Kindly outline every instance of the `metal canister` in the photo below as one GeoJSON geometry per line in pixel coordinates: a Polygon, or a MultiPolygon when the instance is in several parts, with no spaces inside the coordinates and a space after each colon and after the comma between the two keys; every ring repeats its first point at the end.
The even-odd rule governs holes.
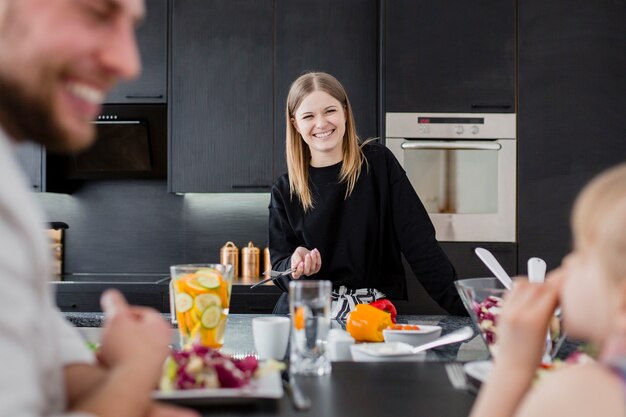
{"type": "Polygon", "coordinates": [[[220,263],[233,265],[234,271],[233,277],[239,277],[239,250],[235,244],[231,241],[228,241],[220,250],[220,263]]]}
{"type": "Polygon", "coordinates": [[[259,277],[260,271],[260,250],[257,246],[256,248],[251,240],[247,246],[241,249],[242,255],[242,271],[241,278],[255,278],[259,277]]]}
{"type": "Polygon", "coordinates": [[[271,270],[272,268],[271,262],[270,253],[269,247],[265,247],[264,250],[264,257],[263,268],[264,272],[267,272],[271,270]]]}

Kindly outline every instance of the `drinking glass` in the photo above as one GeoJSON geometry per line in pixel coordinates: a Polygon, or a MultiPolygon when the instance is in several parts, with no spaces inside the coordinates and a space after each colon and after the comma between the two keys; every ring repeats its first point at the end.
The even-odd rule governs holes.
{"type": "Polygon", "coordinates": [[[295,280],[290,282],[289,289],[290,308],[292,328],[291,334],[290,369],[292,373],[304,375],[322,375],[330,373],[331,365],[326,351],[327,337],[330,327],[331,293],[332,286],[330,281],[310,280],[295,280]]]}
{"type": "Polygon", "coordinates": [[[188,264],[171,266],[170,300],[173,322],[177,323],[181,339],[181,346],[186,347],[194,343],[213,348],[220,348],[223,344],[224,335],[229,308],[232,285],[233,271],[232,265],[214,264],[188,264]]]}

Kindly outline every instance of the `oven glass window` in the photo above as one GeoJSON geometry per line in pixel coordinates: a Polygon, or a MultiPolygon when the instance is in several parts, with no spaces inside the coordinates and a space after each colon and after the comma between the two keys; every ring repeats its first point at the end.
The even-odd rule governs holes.
{"type": "Polygon", "coordinates": [[[498,209],[498,163],[499,151],[495,150],[422,150],[411,149],[403,151],[404,167],[411,182],[425,207],[429,213],[456,213],[460,214],[481,213],[496,213],[498,209]]]}

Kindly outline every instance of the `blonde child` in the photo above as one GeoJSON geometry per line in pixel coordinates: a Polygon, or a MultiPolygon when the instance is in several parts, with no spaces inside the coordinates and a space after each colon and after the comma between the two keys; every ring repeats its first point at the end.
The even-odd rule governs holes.
{"type": "Polygon", "coordinates": [[[626,416],[626,164],[622,164],[600,175],[585,187],[575,203],[572,218],[574,249],[544,285],[519,282],[509,296],[501,317],[498,342],[501,347],[488,381],[481,390],[471,416],[476,417],[509,416],[586,416],[626,416]],[[534,372],[540,364],[547,324],[559,302],[562,307],[565,329],[570,337],[590,342],[600,347],[601,354],[598,363],[568,367],[550,374],[533,385],[534,372]]]}

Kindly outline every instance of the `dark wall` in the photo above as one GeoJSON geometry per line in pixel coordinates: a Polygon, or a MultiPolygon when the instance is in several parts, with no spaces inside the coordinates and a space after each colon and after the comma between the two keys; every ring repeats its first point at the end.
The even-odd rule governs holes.
{"type": "Polygon", "coordinates": [[[519,1],[519,69],[518,136],[519,172],[518,211],[519,273],[526,273],[526,260],[532,256],[539,256],[545,259],[550,269],[558,266],[562,258],[570,249],[569,215],[575,198],[585,183],[604,169],[626,160],[626,144],[624,140],[626,99],[626,5],[625,1],[603,0],[546,1],[536,0],[519,1]]]}
{"type": "Polygon", "coordinates": [[[187,194],[183,196],[166,193],[166,181],[131,181],[114,181],[88,182],[71,195],[47,193],[36,194],[50,220],[66,222],[70,228],[66,231],[65,244],[65,273],[168,273],[170,265],[180,263],[219,262],[219,249],[230,239],[240,248],[252,240],[257,247],[264,248],[267,244],[267,234],[269,194],[187,194]]]}

